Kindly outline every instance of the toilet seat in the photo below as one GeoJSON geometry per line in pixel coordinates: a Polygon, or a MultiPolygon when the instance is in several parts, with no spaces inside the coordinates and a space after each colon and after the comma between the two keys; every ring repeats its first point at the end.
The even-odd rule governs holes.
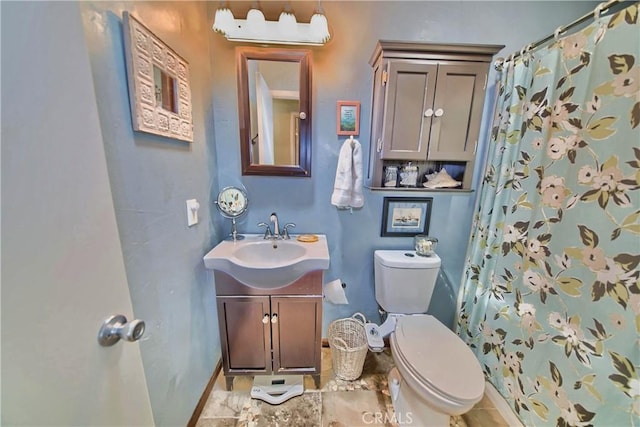
{"type": "Polygon", "coordinates": [[[414,315],[399,317],[392,339],[393,349],[403,368],[411,373],[423,386],[428,388],[432,394],[440,396],[444,399],[464,406],[473,405],[481,399],[484,392],[484,376],[480,365],[475,356],[463,341],[444,325],[431,315],[414,315]]]}

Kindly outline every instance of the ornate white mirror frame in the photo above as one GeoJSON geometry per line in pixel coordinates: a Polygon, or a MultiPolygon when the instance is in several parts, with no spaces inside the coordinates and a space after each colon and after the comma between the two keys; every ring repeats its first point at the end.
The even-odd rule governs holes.
{"type": "Polygon", "coordinates": [[[123,26],[126,63],[133,128],[135,130],[191,142],[193,142],[193,125],[188,63],[137,20],[127,12],[123,12],[123,26]]]}

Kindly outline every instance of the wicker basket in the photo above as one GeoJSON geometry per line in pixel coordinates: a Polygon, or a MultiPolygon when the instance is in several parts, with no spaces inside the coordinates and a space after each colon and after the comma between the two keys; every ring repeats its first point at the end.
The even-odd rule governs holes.
{"type": "Polygon", "coordinates": [[[368,350],[368,346],[364,324],[366,321],[365,317],[360,313],[356,313],[351,318],[339,319],[330,323],[328,330],[328,339],[332,354],[332,366],[335,374],[338,378],[349,381],[357,379],[362,373],[365,359],[368,350]],[[362,320],[356,319],[361,316],[362,320]]]}

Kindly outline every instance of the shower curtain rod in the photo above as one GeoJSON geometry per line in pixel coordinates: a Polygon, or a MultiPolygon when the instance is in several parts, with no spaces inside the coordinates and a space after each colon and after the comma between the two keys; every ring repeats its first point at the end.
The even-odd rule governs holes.
{"type": "Polygon", "coordinates": [[[499,58],[494,62],[494,68],[499,71],[501,70],[504,63],[509,59],[514,60],[522,55],[526,52],[543,44],[555,38],[557,39],[561,34],[574,27],[581,24],[595,16],[599,17],[601,13],[604,13],[614,6],[624,1],[622,0],[609,0],[609,1],[601,3],[591,12],[586,14],[565,26],[558,27],[555,32],[544,38],[524,46],[521,51],[513,53],[513,54],[507,57],[507,59],[499,58]]]}

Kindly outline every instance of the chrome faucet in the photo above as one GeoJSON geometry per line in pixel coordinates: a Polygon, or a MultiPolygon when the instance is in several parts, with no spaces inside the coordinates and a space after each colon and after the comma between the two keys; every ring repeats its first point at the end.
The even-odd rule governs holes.
{"type": "Polygon", "coordinates": [[[276,239],[280,239],[280,232],[278,218],[275,212],[272,212],[270,216],[270,221],[272,225],[273,223],[273,237],[276,239]]]}
{"type": "Polygon", "coordinates": [[[273,240],[286,240],[290,239],[288,228],[294,228],[296,224],[290,223],[285,224],[282,230],[280,230],[277,214],[274,211],[270,216],[270,223],[274,225],[272,230],[271,225],[265,222],[261,222],[257,224],[260,227],[265,227],[265,232],[263,238],[273,240]]]}
{"type": "Polygon", "coordinates": [[[272,239],[273,237],[270,227],[270,225],[264,222],[261,222],[257,224],[260,227],[265,227],[265,233],[263,237],[263,239],[272,239]]]}

